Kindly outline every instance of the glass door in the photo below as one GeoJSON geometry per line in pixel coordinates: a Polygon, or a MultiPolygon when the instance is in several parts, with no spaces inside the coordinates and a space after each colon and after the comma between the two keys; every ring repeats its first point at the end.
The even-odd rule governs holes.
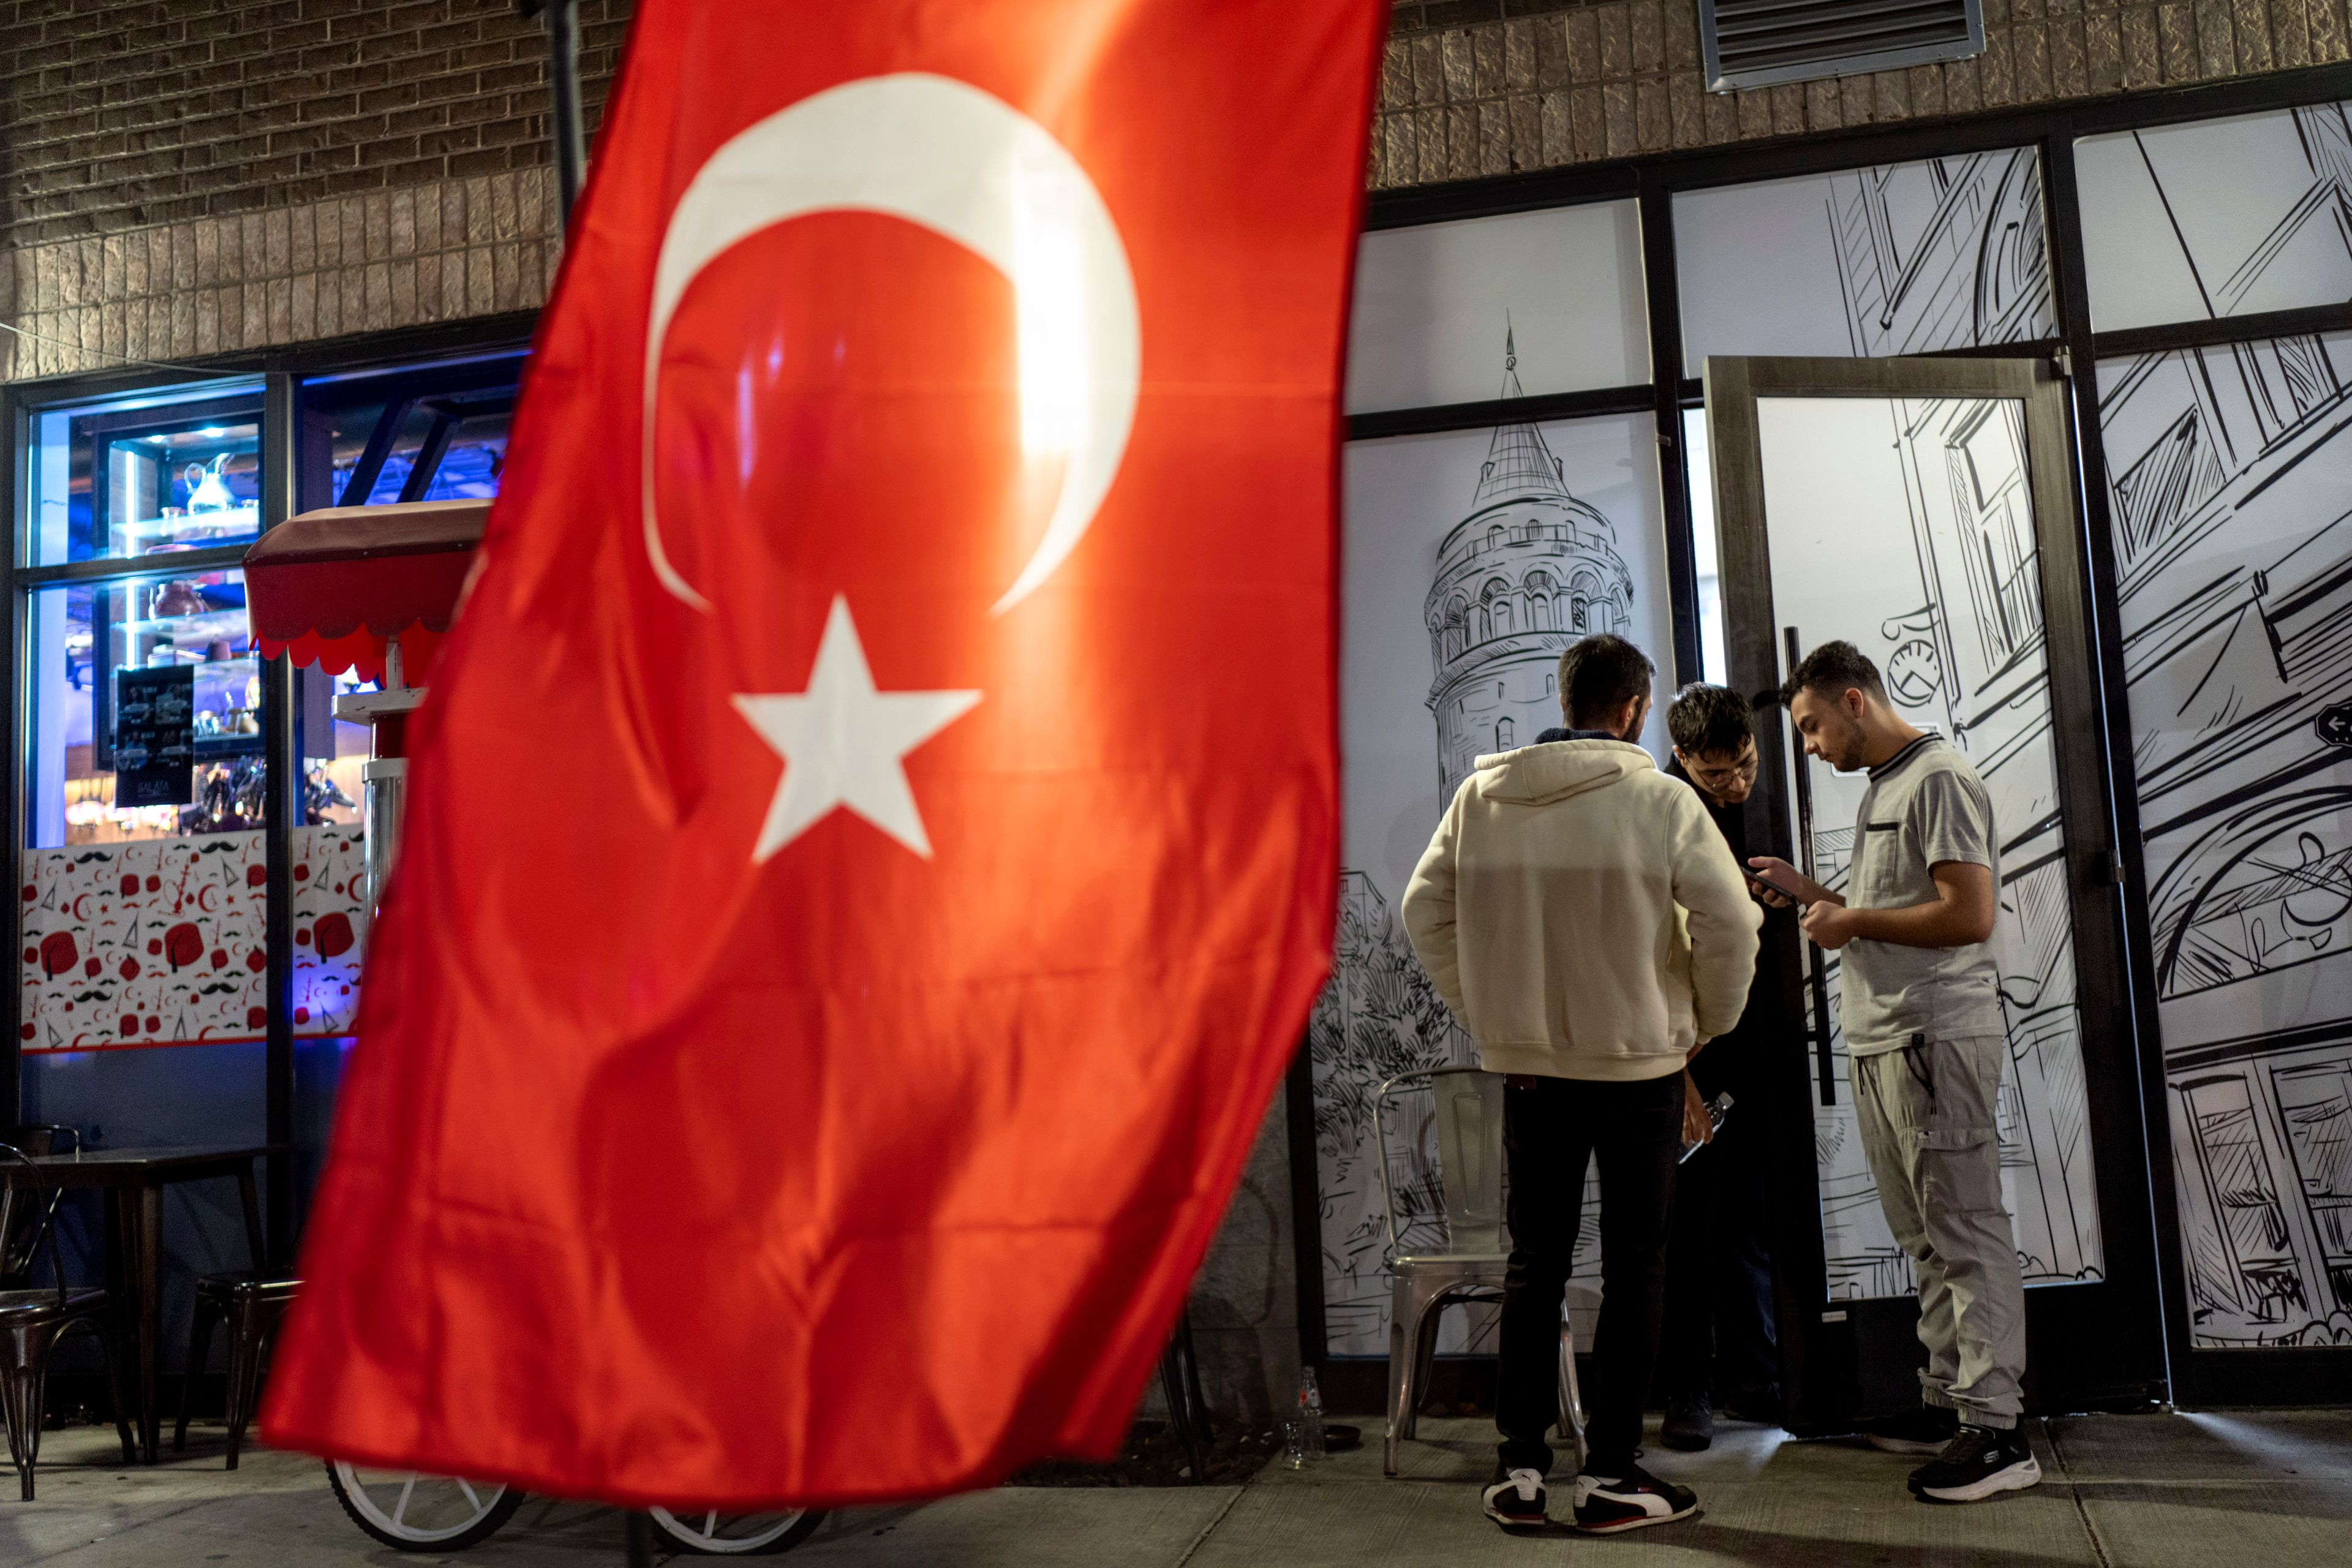
{"type": "MultiPolygon", "coordinates": [[[[2164,1373],[2129,1013],[2120,979],[2120,934],[2062,384],[2034,360],[1708,359],[1706,371],[1730,684],[1757,695],[1767,781],[1750,803],[1750,843],[1773,843],[1826,887],[1844,885],[1865,778],[1804,757],[1769,695],[1802,655],[1833,638],[1853,643],[1878,666],[1896,710],[1960,750],[1987,783],[2002,859],[1995,945],[2010,1052],[1997,1109],[2003,1189],[2029,1292],[2029,1397],[2047,1405],[2145,1397],[2164,1373]]],[[[1777,921],[1763,963],[1779,967],[1790,1028],[1786,1098],[1771,1109],[1784,1133],[1782,1274],[1801,1331],[1789,1343],[1790,1398],[1799,1422],[1825,1427],[1916,1403],[1916,1277],[1884,1218],[1858,1134],[1839,1018],[1840,963],[1777,921]]]]}

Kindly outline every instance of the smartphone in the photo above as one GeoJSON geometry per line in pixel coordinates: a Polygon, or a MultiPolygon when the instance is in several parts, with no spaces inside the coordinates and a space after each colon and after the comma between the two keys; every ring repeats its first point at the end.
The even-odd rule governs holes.
{"type": "Polygon", "coordinates": [[[1804,895],[1790,888],[1785,887],[1754,868],[1742,864],[1740,869],[1749,881],[1793,901],[1801,903],[1807,901],[1804,895]]]}

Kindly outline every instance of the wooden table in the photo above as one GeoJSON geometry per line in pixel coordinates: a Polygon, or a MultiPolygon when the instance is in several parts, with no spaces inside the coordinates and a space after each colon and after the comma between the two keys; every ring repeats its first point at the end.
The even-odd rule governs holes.
{"type": "Polygon", "coordinates": [[[102,1149],[35,1158],[44,1180],[60,1189],[98,1189],[103,1192],[106,1215],[108,1286],[119,1300],[136,1299],[138,1429],[142,1458],[149,1465],[157,1461],[160,1424],[157,1395],[157,1364],[161,1336],[162,1232],[163,1188],[173,1184],[232,1176],[238,1182],[251,1262],[257,1276],[265,1270],[266,1251],[253,1165],[256,1158],[283,1152],[271,1145],[234,1148],[175,1147],[102,1149]]]}

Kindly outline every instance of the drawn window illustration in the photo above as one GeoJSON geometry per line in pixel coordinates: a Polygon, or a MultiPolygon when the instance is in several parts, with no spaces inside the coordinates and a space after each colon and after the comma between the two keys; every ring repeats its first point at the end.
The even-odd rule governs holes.
{"type": "Polygon", "coordinates": [[[2352,1310],[2352,1062],[2341,1061],[2275,1071],[2273,1076],[2292,1159],[2319,1247],[2333,1308],[2352,1310]]]}
{"type": "Polygon", "coordinates": [[[2256,1323],[2277,1323],[2304,1304],[2304,1290],[2289,1245],[2284,1214],[2256,1121],[2256,1112],[2243,1076],[2206,1079],[2182,1088],[2205,1191],[2218,1223],[2218,1236],[2197,1238],[2210,1245],[2191,1254],[2192,1286],[2200,1286],[2256,1323]]]}
{"type": "Polygon", "coordinates": [[[1513,721],[1507,716],[1496,721],[1496,752],[1510,750],[1515,744],[1513,721]]]}

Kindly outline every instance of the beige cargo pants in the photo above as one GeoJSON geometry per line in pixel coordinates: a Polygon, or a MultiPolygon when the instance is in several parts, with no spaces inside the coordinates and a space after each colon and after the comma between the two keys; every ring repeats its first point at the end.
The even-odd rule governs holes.
{"type": "Polygon", "coordinates": [[[1916,1039],[1906,1047],[1850,1060],[1862,1143],[1893,1236],[1916,1264],[1921,1313],[1918,1332],[1930,1358],[1920,1375],[1925,1404],[1956,1408],[1969,1423],[2003,1430],[2016,1426],[2021,1410],[2021,1384],[2026,1349],[2022,1282],[2011,1219],[2001,1194],[1995,1107],[2008,1046],[2000,1035],[1939,1040],[1916,1039]]]}

